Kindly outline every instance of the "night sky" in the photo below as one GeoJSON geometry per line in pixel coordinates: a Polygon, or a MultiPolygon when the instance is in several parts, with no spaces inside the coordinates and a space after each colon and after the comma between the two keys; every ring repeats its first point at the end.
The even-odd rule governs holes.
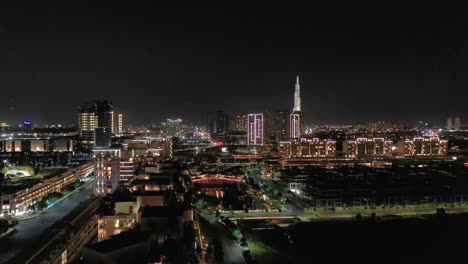
{"type": "Polygon", "coordinates": [[[301,75],[302,104],[307,123],[332,124],[361,123],[373,121],[414,121],[423,120],[442,125],[448,116],[461,116],[463,124],[468,116],[467,100],[468,92],[467,38],[468,14],[460,7],[358,6],[351,7],[321,7],[291,9],[241,8],[217,9],[139,9],[123,8],[87,9],[82,8],[46,9],[1,9],[0,17],[0,121],[7,121],[29,119],[38,122],[73,124],[77,122],[77,106],[86,100],[111,98],[117,111],[123,112],[128,123],[137,124],[161,121],[165,118],[180,118],[203,125],[207,111],[220,109],[232,113],[243,113],[292,108],[295,74],[301,75]]]}

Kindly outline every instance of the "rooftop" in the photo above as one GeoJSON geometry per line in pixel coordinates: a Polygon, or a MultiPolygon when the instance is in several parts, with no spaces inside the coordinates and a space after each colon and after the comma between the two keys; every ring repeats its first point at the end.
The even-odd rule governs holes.
{"type": "Polygon", "coordinates": [[[86,247],[99,252],[104,253],[115,251],[126,247],[135,244],[145,241],[149,236],[149,234],[133,230],[127,232],[123,232],[117,235],[111,236],[111,239],[106,240],[86,247]]]}

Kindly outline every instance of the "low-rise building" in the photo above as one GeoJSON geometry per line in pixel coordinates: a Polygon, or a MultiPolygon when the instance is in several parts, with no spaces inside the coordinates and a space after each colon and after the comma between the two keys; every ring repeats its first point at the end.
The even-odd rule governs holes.
{"type": "Polygon", "coordinates": [[[7,211],[13,214],[20,214],[24,212],[38,201],[49,194],[55,192],[61,192],[62,188],[64,187],[85,175],[89,174],[94,168],[94,164],[90,162],[76,168],[72,168],[61,174],[52,178],[44,180],[43,182],[35,185],[30,188],[16,192],[16,193],[6,195],[2,195],[2,211],[7,211]]]}

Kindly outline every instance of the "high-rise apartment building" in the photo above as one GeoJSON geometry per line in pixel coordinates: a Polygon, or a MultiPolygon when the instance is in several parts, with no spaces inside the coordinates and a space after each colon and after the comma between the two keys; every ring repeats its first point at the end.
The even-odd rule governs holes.
{"type": "Polygon", "coordinates": [[[81,141],[86,145],[94,145],[95,148],[103,147],[105,148],[110,146],[112,129],[113,125],[113,107],[112,103],[106,100],[100,100],[96,101],[90,102],[84,104],[79,107],[78,121],[80,133],[81,141]],[[97,127],[100,130],[96,131],[97,127]]]}
{"type": "Polygon", "coordinates": [[[447,121],[446,128],[448,130],[452,130],[453,128],[453,120],[450,116],[448,119],[447,117],[447,121]]]}
{"type": "Polygon", "coordinates": [[[301,123],[300,114],[298,113],[291,113],[289,116],[289,137],[292,138],[299,138],[301,133],[301,123]]]}
{"type": "Polygon", "coordinates": [[[264,125],[264,116],[261,112],[256,114],[248,114],[247,117],[247,145],[264,145],[265,143],[264,132],[265,134],[264,125]]]}
{"type": "Polygon", "coordinates": [[[230,129],[237,131],[246,131],[246,129],[247,115],[236,115],[234,119],[233,120],[233,125],[235,125],[231,128],[230,129]]]}
{"type": "Polygon", "coordinates": [[[279,110],[275,112],[275,125],[276,141],[278,142],[282,140],[286,140],[289,136],[290,131],[289,126],[290,111],[284,110],[279,110]]]}
{"type": "Polygon", "coordinates": [[[112,134],[122,134],[123,132],[123,114],[121,113],[116,113],[112,112],[112,134]]]}
{"type": "Polygon", "coordinates": [[[94,152],[95,176],[94,189],[94,194],[99,196],[104,195],[111,194],[116,191],[120,180],[121,164],[121,149],[95,149],[94,152]]]}
{"type": "Polygon", "coordinates": [[[461,118],[459,117],[453,117],[455,118],[450,117],[447,119],[447,123],[446,128],[448,130],[453,130],[457,131],[461,129],[461,118]]]}
{"type": "Polygon", "coordinates": [[[454,130],[458,130],[457,131],[461,129],[461,121],[460,117],[455,117],[454,120],[454,130]]]}
{"type": "Polygon", "coordinates": [[[219,134],[227,132],[229,129],[229,115],[220,110],[219,110],[215,112],[208,112],[207,117],[207,131],[210,133],[219,133],[219,134]]]}
{"type": "Polygon", "coordinates": [[[182,119],[178,118],[179,119],[166,119],[166,122],[163,122],[161,128],[164,135],[169,136],[175,136],[184,133],[184,129],[185,127],[183,123],[182,119]]]}

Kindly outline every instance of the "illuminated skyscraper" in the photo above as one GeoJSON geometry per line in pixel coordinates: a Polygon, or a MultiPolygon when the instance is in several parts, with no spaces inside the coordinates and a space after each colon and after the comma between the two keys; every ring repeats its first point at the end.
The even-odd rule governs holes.
{"type": "Polygon", "coordinates": [[[293,111],[296,112],[301,111],[301,102],[300,91],[299,76],[297,76],[295,87],[294,100],[294,106],[293,111]]]}
{"type": "Polygon", "coordinates": [[[301,133],[301,121],[300,114],[298,113],[291,113],[289,116],[289,137],[292,138],[299,138],[301,133]]]}
{"type": "Polygon", "coordinates": [[[123,132],[123,115],[122,113],[118,113],[112,112],[112,130],[112,134],[122,134],[123,132]]]}
{"type": "Polygon", "coordinates": [[[248,114],[247,119],[247,145],[264,145],[264,139],[265,141],[264,134],[264,116],[261,112],[257,114],[248,114]]]}
{"type": "Polygon", "coordinates": [[[100,100],[96,101],[90,102],[84,104],[79,107],[79,113],[78,120],[80,132],[80,136],[82,141],[85,145],[94,145],[94,147],[109,147],[111,140],[112,123],[113,110],[112,112],[113,107],[112,103],[106,100],[100,100]]]}
{"type": "Polygon", "coordinates": [[[301,110],[301,104],[300,89],[299,76],[297,76],[296,80],[294,98],[294,105],[292,113],[289,116],[288,124],[289,128],[288,131],[288,136],[291,138],[299,138],[303,132],[304,123],[303,118],[303,113],[301,110]]]}

